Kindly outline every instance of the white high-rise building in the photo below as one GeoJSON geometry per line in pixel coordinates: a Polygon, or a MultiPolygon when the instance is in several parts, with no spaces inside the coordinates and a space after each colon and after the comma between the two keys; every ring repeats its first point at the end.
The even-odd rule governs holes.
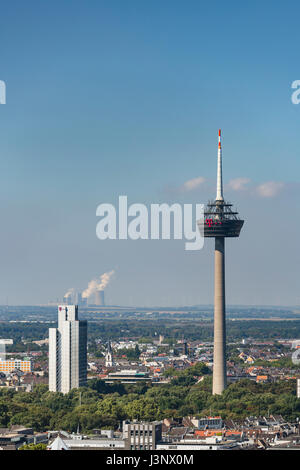
{"type": "Polygon", "coordinates": [[[58,328],[49,328],[49,391],[68,393],[71,389],[86,385],[87,379],[87,322],[78,320],[78,305],[60,305],[58,308],[58,328]]]}

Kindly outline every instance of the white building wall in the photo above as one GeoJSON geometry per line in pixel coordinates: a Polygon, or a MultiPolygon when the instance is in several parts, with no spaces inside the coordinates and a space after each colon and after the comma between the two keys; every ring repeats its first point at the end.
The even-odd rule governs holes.
{"type": "Polygon", "coordinates": [[[49,329],[49,390],[54,391],[59,391],[63,393],[67,393],[73,388],[77,388],[86,384],[87,362],[86,350],[87,348],[87,323],[78,320],[77,306],[72,305],[64,306],[58,306],[58,329],[53,328],[49,329]]]}
{"type": "Polygon", "coordinates": [[[63,321],[62,323],[60,332],[61,336],[61,390],[59,390],[63,393],[68,393],[71,388],[70,378],[71,380],[71,369],[70,371],[71,363],[70,337],[70,333],[71,325],[69,321],[63,321]]]}
{"type": "Polygon", "coordinates": [[[58,352],[57,329],[55,328],[50,328],[49,331],[49,390],[54,392],[58,391],[58,369],[57,371],[58,363],[58,357],[57,359],[58,352]]]}

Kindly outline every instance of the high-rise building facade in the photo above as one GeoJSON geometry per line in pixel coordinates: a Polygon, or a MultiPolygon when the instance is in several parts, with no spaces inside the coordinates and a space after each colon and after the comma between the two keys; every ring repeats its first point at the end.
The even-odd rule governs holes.
{"type": "Polygon", "coordinates": [[[6,345],[11,345],[13,344],[13,340],[11,339],[0,339],[0,361],[5,361],[6,359],[6,345]]]}
{"type": "Polygon", "coordinates": [[[87,322],[78,320],[78,305],[60,305],[58,308],[58,328],[49,328],[49,390],[57,392],[68,393],[71,389],[86,385],[87,377],[87,322]]]}

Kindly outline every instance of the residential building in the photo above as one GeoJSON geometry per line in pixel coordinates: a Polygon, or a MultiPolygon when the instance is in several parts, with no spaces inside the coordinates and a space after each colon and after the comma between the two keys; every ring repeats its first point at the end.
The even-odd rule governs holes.
{"type": "Polygon", "coordinates": [[[141,422],[135,421],[131,422],[127,421],[123,421],[123,437],[126,443],[126,448],[133,450],[155,450],[157,442],[161,440],[162,434],[162,422],[154,421],[156,422],[141,422]]]}
{"type": "Polygon", "coordinates": [[[23,372],[31,372],[32,368],[31,361],[29,360],[24,360],[14,359],[10,360],[0,361],[0,372],[11,372],[15,370],[19,370],[23,372]]]}

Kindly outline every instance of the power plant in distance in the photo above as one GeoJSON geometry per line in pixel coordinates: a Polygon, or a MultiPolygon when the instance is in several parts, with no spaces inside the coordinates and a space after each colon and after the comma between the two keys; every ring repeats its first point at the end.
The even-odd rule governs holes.
{"type": "Polygon", "coordinates": [[[63,303],[67,305],[75,304],[81,306],[105,306],[105,296],[104,291],[108,285],[111,279],[115,272],[116,271],[112,270],[111,271],[103,273],[99,278],[95,278],[90,281],[86,289],[80,292],[76,291],[74,288],[70,288],[64,296],[63,303]]]}
{"type": "Polygon", "coordinates": [[[199,227],[202,234],[204,231],[204,237],[211,238],[215,238],[215,260],[214,283],[214,347],[213,370],[213,394],[221,394],[226,387],[226,338],[225,315],[225,237],[239,237],[244,221],[239,219],[238,214],[232,210],[232,205],[224,200],[223,194],[222,163],[221,130],[219,130],[218,155],[217,166],[217,192],[215,201],[209,202],[206,207],[204,213],[204,220],[199,223],[199,227]]]}
{"type": "Polygon", "coordinates": [[[78,305],[79,306],[105,306],[105,297],[104,290],[99,290],[101,291],[96,291],[92,293],[87,297],[83,297],[81,292],[73,293],[69,293],[63,297],[63,303],[67,305],[74,304],[78,305]]]}

